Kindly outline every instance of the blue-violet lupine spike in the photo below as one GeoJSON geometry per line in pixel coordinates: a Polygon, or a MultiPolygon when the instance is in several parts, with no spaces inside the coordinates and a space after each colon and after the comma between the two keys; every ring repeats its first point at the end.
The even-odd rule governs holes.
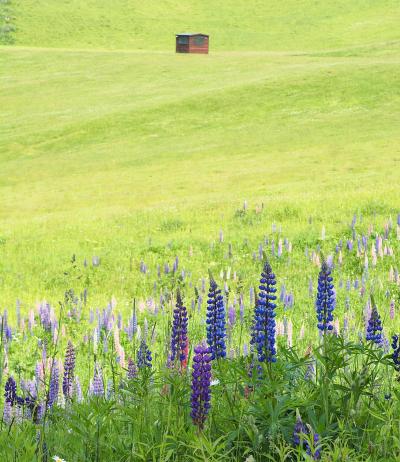
{"type": "Polygon", "coordinates": [[[260,290],[254,312],[254,318],[253,322],[251,343],[257,354],[259,362],[267,362],[271,363],[276,362],[276,350],[275,343],[276,331],[275,312],[276,306],[275,302],[276,298],[276,278],[268,261],[266,261],[261,275],[259,289],[260,290]]]}
{"type": "Polygon", "coordinates": [[[5,401],[10,403],[12,407],[16,402],[17,398],[16,388],[17,389],[16,383],[13,377],[11,375],[7,380],[5,386],[5,394],[4,392],[5,401]]]}
{"type": "Polygon", "coordinates": [[[173,363],[178,358],[182,366],[187,359],[188,340],[187,331],[188,323],[187,310],[183,303],[181,295],[178,289],[177,294],[176,309],[175,307],[173,314],[172,330],[171,339],[171,354],[170,359],[173,363]]]}
{"type": "Polygon", "coordinates": [[[151,367],[152,367],[152,359],[151,352],[148,347],[145,340],[143,339],[142,339],[137,355],[137,364],[138,368],[151,367]]]}
{"type": "Polygon", "coordinates": [[[207,327],[206,326],[207,334],[207,342],[211,350],[211,356],[212,360],[226,357],[226,346],[225,342],[226,334],[225,307],[223,297],[219,288],[212,276],[210,274],[210,285],[207,303],[207,317],[206,321],[207,327]]]}
{"type": "Polygon", "coordinates": [[[211,396],[211,392],[210,388],[211,384],[211,352],[212,354],[211,348],[203,343],[195,347],[194,352],[192,377],[191,392],[191,414],[190,414],[194,424],[201,430],[204,428],[204,424],[211,405],[210,402],[211,396]]]}
{"type": "Polygon", "coordinates": [[[48,396],[47,404],[48,408],[52,408],[53,404],[57,402],[59,390],[59,371],[58,362],[54,361],[52,365],[50,382],[48,396]]]}
{"type": "Polygon", "coordinates": [[[370,317],[367,325],[366,340],[374,343],[380,346],[383,342],[382,330],[383,330],[381,321],[380,316],[378,312],[377,307],[373,299],[371,297],[372,304],[372,308],[370,317]]]}
{"type": "Polygon", "coordinates": [[[323,332],[333,330],[333,311],[335,307],[335,295],[333,281],[331,274],[331,270],[325,261],[323,261],[318,279],[318,284],[316,304],[316,310],[318,323],[317,325],[319,330],[323,332]]]}
{"type": "Polygon", "coordinates": [[[400,349],[399,334],[398,336],[397,334],[392,336],[392,343],[391,345],[393,350],[392,357],[392,358],[396,371],[400,372],[400,349]]]}

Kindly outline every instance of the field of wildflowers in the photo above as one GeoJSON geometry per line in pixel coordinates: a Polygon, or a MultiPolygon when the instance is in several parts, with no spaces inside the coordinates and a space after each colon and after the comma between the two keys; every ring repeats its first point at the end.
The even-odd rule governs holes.
{"type": "MultiPolygon", "coordinates": [[[[313,246],[286,238],[282,227],[272,223],[270,232],[251,250],[244,241],[242,249],[226,242],[222,228],[204,253],[210,259],[219,255],[226,269],[205,268],[202,277],[193,277],[190,264],[194,251],[190,246],[185,256],[176,256],[171,263],[154,257],[150,263],[144,257],[131,271],[145,282],[139,297],[133,297],[129,307],[119,308],[118,300],[113,297],[105,307],[93,307],[88,289],[79,291],[86,271],[95,271],[103,265],[100,257],[78,263],[74,256],[67,271],[71,285],[56,304],[44,301],[22,311],[18,300],[14,310],[4,310],[1,317],[1,382],[4,389],[0,439],[2,460],[64,460],[261,461],[265,460],[394,461],[400,457],[400,359],[399,327],[400,279],[395,258],[400,249],[400,214],[381,218],[355,213],[338,239],[327,236],[324,225],[313,246]],[[247,265],[260,273],[251,280],[242,280],[247,265]]],[[[264,213],[258,208],[251,210],[246,202],[236,213],[243,219],[264,213]]],[[[305,226],[315,229],[310,216],[305,226]]]]}
{"type": "Polygon", "coordinates": [[[399,69],[400,55],[399,2],[394,0],[301,0],[169,1],[149,0],[0,0],[0,462],[197,462],[259,462],[270,461],[389,462],[400,461],[400,217],[399,192],[400,92],[399,69]],[[210,34],[210,55],[204,56],[175,54],[175,34],[190,29],[210,34]]]}

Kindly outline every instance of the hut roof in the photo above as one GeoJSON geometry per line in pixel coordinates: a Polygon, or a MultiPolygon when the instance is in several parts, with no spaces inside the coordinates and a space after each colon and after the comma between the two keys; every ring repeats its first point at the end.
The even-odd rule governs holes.
{"type": "Polygon", "coordinates": [[[195,32],[185,32],[183,33],[179,33],[175,35],[178,36],[195,36],[199,35],[203,36],[208,37],[208,35],[203,33],[195,32]]]}

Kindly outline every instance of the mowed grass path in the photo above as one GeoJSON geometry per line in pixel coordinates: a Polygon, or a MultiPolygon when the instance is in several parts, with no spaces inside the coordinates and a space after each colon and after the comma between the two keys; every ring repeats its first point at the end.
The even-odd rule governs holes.
{"type": "MultiPolygon", "coordinates": [[[[253,15],[254,28],[239,1],[232,17],[226,12],[206,30],[207,15],[200,21],[197,6],[190,18],[197,29],[212,33],[215,44],[209,56],[174,55],[172,37],[160,34],[176,10],[170,5],[164,24],[159,24],[152,36],[144,13],[135,17],[144,29],[135,35],[148,43],[149,51],[115,49],[139,47],[138,43],[121,40],[131,36],[120,6],[107,9],[113,24],[119,24],[121,31],[103,35],[97,17],[103,4],[69,5],[70,16],[63,14],[64,2],[57,3],[57,15],[48,2],[12,2],[16,15],[16,43],[27,46],[0,47],[0,282],[4,303],[12,303],[18,296],[27,300],[60,293],[70,283],[62,276],[65,264],[74,252],[81,261],[97,253],[106,259],[103,278],[94,285],[94,292],[124,294],[138,282],[136,276],[126,282],[125,269],[147,255],[149,238],[168,256],[187,252],[190,245],[199,246],[195,267],[206,275],[208,257],[203,251],[223,227],[229,240],[240,242],[244,238],[262,239],[274,220],[283,225],[285,231],[295,238],[311,214],[319,219],[314,232],[319,233],[324,221],[328,234],[339,233],[354,210],[385,216],[397,214],[400,171],[400,50],[396,28],[390,27],[398,12],[392,1],[380,4],[353,2],[346,10],[340,2],[326,11],[328,28],[325,35],[322,9],[310,11],[311,26],[298,15],[298,28],[290,28],[296,11],[291,2],[284,2],[280,13],[288,20],[279,22],[278,10],[271,8],[270,24],[275,42],[253,15]],[[266,213],[255,222],[239,226],[233,215],[246,198],[251,206],[264,203],[266,213]],[[82,7],[82,21],[91,16],[93,29],[82,27],[74,36],[69,28],[82,7]],[[40,10],[57,34],[43,26],[33,30],[40,10]],[[241,33],[231,34],[243,13],[241,33]],[[252,49],[252,38],[264,38],[252,49]],[[175,247],[165,250],[164,246],[173,240],[175,247]],[[359,12],[359,34],[354,16],[359,12]],[[342,20],[346,13],[352,26],[342,20]]],[[[170,25],[170,30],[185,29],[180,11],[170,25]]],[[[260,17],[268,18],[266,5],[260,1],[260,17]]]]}

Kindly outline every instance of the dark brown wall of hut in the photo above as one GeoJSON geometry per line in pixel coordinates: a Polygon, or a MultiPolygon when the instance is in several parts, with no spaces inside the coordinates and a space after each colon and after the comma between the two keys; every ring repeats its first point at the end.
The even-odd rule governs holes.
{"type": "Polygon", "coordinates": [[[189,53],[189,44],[184,45],[180,44],[177,41],[176,46],[176,52],[179,53],[189,53]]]}

